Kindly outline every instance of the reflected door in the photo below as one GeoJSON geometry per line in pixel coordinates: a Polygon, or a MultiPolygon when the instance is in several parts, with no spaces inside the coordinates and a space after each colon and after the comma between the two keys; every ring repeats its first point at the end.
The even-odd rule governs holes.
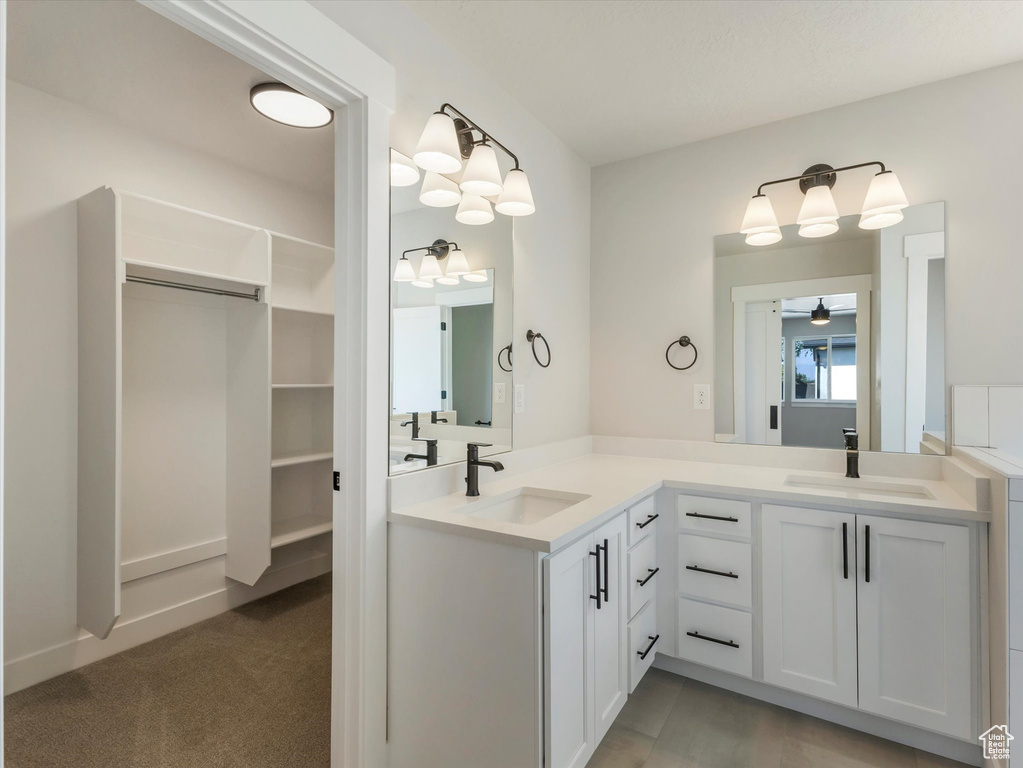
{"type": "Polygon", "coordinates": [[[782,320],[779,301],[746,304],[745,372],[745,433],[745,443],[776,445],[781,445],[781,424],[780,409],[783,378],[782,373],[782,320]]]}
{"type": "Polygon", "coordinates": [[[397,308],[393,310],[392,371],[393,388],[392,407],[396,413],[425,412],[442,409],[442,349],[441,306],[432,306],[397,308]]]}

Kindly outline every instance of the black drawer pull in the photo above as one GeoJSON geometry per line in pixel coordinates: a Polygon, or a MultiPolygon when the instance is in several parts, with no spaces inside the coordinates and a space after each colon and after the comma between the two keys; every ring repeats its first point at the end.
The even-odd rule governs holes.
{"type": "Polygon", "coordinates": [[[727,646],[738,649],[740,646],[732,641],[726,640],[722,640],[708,636],[702,635],[697,632],[690,631],[685,634],[691,637],[727,646]]]}
{"type": "Polygon", "coordinates": [[[722,521],[733,522],[739,522],[738,518],[727,516],[722,516],[712,515],[694,512],[684,513],[689,517],[722,521]]]}
{"type": "Polygon", "coordinates": [[[648,569],[648,574],[645,578],[636,580],[641,587],[646,585],[659,571],[659,567],[652,569],[648,569]]]}
{"type": "Polygon", "coordinates": [[[690,566],[686,565],[686,570],[715,575],[729,578],[738,579],[738,575],[731,572],[725,572],[709,569],[702,568],[698,566],[690,566]]]}
{"type": "Polygon", "coordinates": [[[642,529],[644,528],[659,517],[659,513],[652,515],[648,515],[646,520],[643,522],[637,522],[636,524],[638,528],[642,529]]]}
{"type": "Polygon", "coordinates": [[[648,636],[648,639],[651,641],[647,648],[643,651],[637,651],[637,653],[641,659],[645,659],[652,650],[656,643],[659,639],[659,633],[654,636],[648,636]]]}

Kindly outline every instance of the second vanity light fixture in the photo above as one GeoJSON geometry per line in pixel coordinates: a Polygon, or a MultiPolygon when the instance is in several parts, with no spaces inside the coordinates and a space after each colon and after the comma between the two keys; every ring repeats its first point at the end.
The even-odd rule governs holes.
{"type": "Polygon", "coordinates": [[[447,207],[457,205],[456,220],[463,224],[482,225],[494,221],[494,211],[509,216],[526,216],[536,211],[527,175],[520,167],[517,156],[463,113],[446,102],[429,118],[412,157],[415,164],[425,172],[420,197],[421,203],[433,207],[447,207]],[[502,181],[495,148],[502,150],[515,164],[502,181]],[[457,184],[446,176],[463,171],[457,184]]]}
{"type": "Polygon", "coordinates": [[[761,246],[774,244],[783,238],[769,198],[762,192],[765,186],[796,181],[805,197],[797,218],[799,236],[811,238],[824,237],[838,232],[839,214],[830,190],[836,182],[838,173],[864,167],[877,166],[881,169],[871,180],[861,211],[859,228],[871,230],[891,226],[903,220],[902,209],[909,205],[897,176],[878,160],[836,168],[823,164],[812,165],[801,175],[769,181],[760,185],[755,196],[749,202],[740,230],[748,245],[761,246]]]}
{"type": "MultiPolygon", "coordinates": [[[[471,271],[466,257],[455,242],[438,239],[432,245],[405,250],[396,265],[393,280],[397,282],[410,282],[414,287],[432,288],[435,282],[442,285],[457,285],[462,277],[471,282],[479,282],[477,274],[471,271]],[[427,251],[421,260],[418,275],[407,255],[419,251],[427,251]],[[446,268],[442,271],[440,263],[446,259],[446,268]]],[[[483,274],[483,281],[487,280],[485,270],[480,270],[483,274]]]]}

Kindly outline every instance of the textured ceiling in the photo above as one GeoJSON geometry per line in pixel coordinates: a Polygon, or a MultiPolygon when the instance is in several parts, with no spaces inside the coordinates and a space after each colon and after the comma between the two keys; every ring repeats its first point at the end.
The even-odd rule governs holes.
{"type": "Polygon", "coordinates": [[[783,0],[658,2],[647,0],[406,0],[408,6],[469,60],[487,72],[515,98],[594,166],[1023,59],[1023,2],[1002,0],[804,1],[783,0]]]}
{"type": "Polygon", "coordinates": [[[333,188],[333,127],[305,130],[280,125],[258,115],[248,103],[250,86],[273,79],[223,50],[135,2],[87,2],[76,0],[36,0],[8,3],[8,77],[18,82],[99,112],[143,133],[206,153],[233,164],[312,191],[330,194],[333,188]]]}

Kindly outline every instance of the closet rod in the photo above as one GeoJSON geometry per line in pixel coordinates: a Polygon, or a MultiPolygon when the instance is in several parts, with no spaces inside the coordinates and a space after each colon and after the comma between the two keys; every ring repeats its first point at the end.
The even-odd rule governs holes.
{"type": "Polygon", "coordinates": [[[260,288],[256,287],[253,294],[192,285],[152,278],[127,275],[125,281],[157,286],[173,288],[197,292],[252,300],[259,302],[261,297],[260,288]]]}

